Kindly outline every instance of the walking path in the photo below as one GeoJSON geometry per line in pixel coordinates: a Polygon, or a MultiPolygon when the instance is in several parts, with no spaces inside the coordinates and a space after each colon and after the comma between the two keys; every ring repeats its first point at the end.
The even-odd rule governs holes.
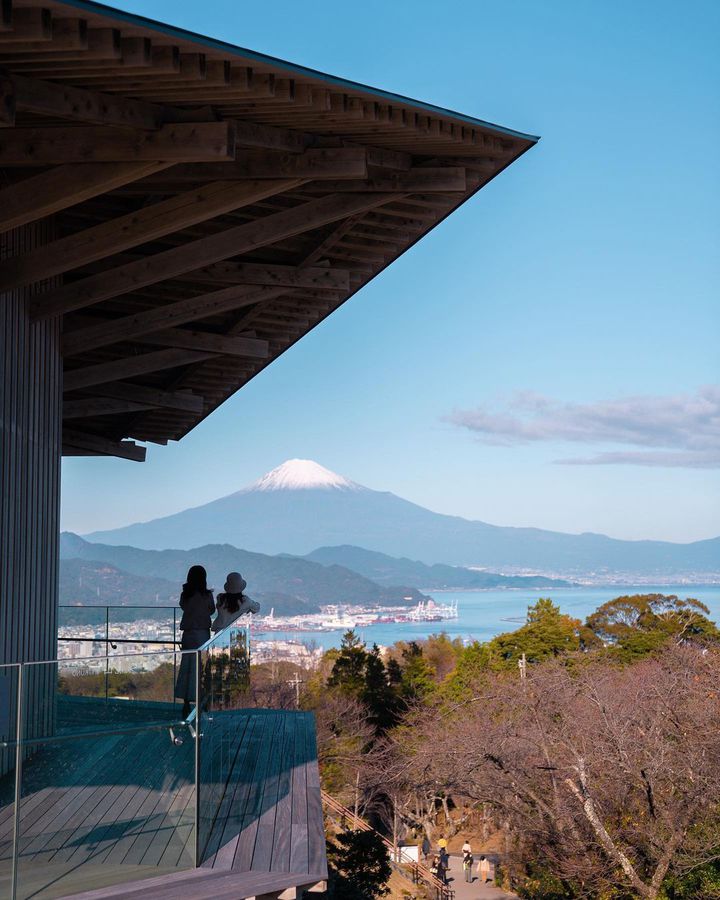
{"type": "Polygon", "coordinates": [[[473,880],[472,884],[465,882],[461,856],[451,855],[451,866],[448,875],[449,886],[455,891],[456,900],[517,900],[517,895],[499,889],[492,884],[482,885],[476,872],[476,863],[473,867],[473,880]]]}

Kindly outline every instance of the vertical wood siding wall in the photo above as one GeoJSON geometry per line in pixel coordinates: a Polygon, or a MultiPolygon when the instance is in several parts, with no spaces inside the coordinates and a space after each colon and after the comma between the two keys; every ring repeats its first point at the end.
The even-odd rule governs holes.
{"type": "MultiPolygon", "coordinates": [[[[57,628],[62,387],[59,319],[31,323],[27,314],[28,298],[52,285],[47,283],[0,294],[0,664],[57,658],[57,628]]],[[[50,665],[31,672],[27,680],[28,698],[24,713],[34,720],[31,731],[38,734],[52,727],[55,673],[50,665]]],[[[48,220],[0,235],[0,259],[26,252],[46,243],[52,236],[52,222],[48,220]]],[[[0,737],[14,728],[15,703],[11,701],[14,679],[4,678],[0,696],[0,737]]],[[[7,770],[8,761],[0,757],[0,772],[7,770]]]]}

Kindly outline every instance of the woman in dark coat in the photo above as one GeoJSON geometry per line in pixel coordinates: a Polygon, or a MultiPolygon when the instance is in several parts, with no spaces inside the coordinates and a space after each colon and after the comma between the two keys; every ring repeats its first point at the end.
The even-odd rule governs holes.
{"type": "MultiPolygon", "coordinates": [[[[216,611],[212,591],[208,589],[206,569],[196,564],[189,569],[179,602],[183,613],[180,625],[182,633],[181,650],[196,650],[210,639],[211,615],[216,611]]],[[[182,718],[186,719],[190,713],[191,701],[195,701],[195,654],[189,653],[182,655],[175,688],[175,696],[183,700],[182,718]]]]}

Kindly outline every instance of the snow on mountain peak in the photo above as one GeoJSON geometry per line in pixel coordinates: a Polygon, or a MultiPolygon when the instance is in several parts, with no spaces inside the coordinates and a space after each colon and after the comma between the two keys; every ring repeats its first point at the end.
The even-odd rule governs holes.
{"type": "Polygon", "coordinates": [[[299,490],[317,489],[358,489],[358,485],[311,460],[297,459],[291,459],[270,471],[247,489],[251,491],[299,490]]]}

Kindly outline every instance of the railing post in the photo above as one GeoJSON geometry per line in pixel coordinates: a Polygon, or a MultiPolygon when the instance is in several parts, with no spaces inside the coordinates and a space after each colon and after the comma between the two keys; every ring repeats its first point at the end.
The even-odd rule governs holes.
{"type": "MultiPolygon", "coordinates": [[[[176,609],[173,608],[173,674],[173,685],[177,684],[177,638],[176,615],[176,609]]],[[[173,703],[175,703],[175,699],[173,696],[173,703]]]]}
{"type": "Polygon", "coordinates": [[[20,807],[22,788],[22,733],[24,726],[23,718],[24,664],[20,663],[18,670],[16,724],[15,780],[14,791],[14,828],[12,858],[12,871],[11,900],[17,900],[18,863],[20,840],[20,807]]]}
{"type": "Polygon", "coordinates": [[[195,757],[194,761],[196,794],[195,799],[195,868],[199,867],[201,863],[200,830],[200,748],[201,726],[200,689],[200,674],[201,650],[196,650],[195,655],[195,702],[196,706],[195,725],[195,757]]]}
{"type": "Polygon", "coordinates": [[[105,607],[106,611],[106,631],[105,642],[106,646],[105,661],[105,698],[107,702],[109,698],[109,609],[109,605],[105,607]]]}

